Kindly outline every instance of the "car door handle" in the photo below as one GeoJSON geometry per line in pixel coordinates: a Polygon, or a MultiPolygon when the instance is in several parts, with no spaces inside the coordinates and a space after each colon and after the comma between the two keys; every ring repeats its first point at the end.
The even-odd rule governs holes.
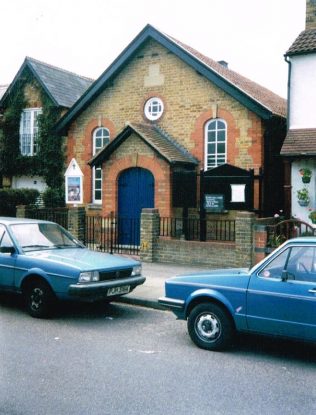
{"type": "Polygon", "coordinates": [[[316,295],[316,288],[308,290],[308,292],[313,293],[315,293],[316,295]]]}

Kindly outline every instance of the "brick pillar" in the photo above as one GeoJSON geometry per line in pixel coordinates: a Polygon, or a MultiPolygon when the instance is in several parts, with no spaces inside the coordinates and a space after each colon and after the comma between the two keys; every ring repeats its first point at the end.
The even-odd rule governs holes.
{"type": "Polygon", "coordinates": [[[267,229],[266,225],[255,225],[254,228],[254,253],[253,264],[256,264],[265,258],[266,254],[267,238],[267,229]]]}
{"type": "Polygon", "coordinates": [[[155,252],[159,235],[160,221],[160,217],[158,209],[154,209],[144,208],[141,214],[141,233],[140,237],[141,241],[140,256],[140,260],[148,262],[154,262],[155,258],[155,252]]]}
{"type": "Polygon", "coordinates": [[[83,207],[73,207],[68,209],[68,230],[78,239],[83,242],[85,239],[85,215],[86,217],[85,208],[83,207]]]}
{"type": "Polygon", "coordinates": [[[236,244],[236,267],[245,267],[247,268],[253,266],[253,226],[255,219],[255,214],[250,212],[238,212],[236,216],[235,242],[236,244]]]}

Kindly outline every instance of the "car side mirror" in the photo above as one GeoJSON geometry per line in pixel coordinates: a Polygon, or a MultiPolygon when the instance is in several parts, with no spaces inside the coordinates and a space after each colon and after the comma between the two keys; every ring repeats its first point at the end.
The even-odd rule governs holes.
{"type": "Polygon", "coordinates": [[[15,248],[12,246],[2,246],[4,247],[0,247],[0,253],[7,254],[11,254],[11,255],[15,253],[15,248]]]}
{"type": "Polygon", "coordinates": [[[293,274],[285,270],[283,270],[282,273],[281,278],[283,282],[285,282],[289,280],[294,280],[295,278],[293,274]]]}

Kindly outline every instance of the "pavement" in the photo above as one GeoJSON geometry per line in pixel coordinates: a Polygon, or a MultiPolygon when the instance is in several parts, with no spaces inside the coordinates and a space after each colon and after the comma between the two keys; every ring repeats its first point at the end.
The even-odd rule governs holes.
{"type": "Polygon", "coordinates": [[[207,267],[188,266],[184,265],[161,263],[150,263],[142,262],[143,271],[143,275],[147,278],[144,284],[136,287],[131,293],[120,297],[120,298],[115,301],[136,305],[157,309],[163,310],[167,309],[158,303],[158,298],[165,295],[164,287],[166,279],[182,274],[187,274],[193,272],[200,272],[206,270],[207,267]]]}

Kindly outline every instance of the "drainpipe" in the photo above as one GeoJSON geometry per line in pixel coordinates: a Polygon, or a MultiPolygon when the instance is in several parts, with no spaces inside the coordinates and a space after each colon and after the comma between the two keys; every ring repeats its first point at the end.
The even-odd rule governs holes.
{"type": "MultiPolygon", "coordinates": [[[[284,164],[284,181],[285,179],[284,188],[284,195],[285,199],[284,201],[285,215],[286,219],[291,217],[292,209],[292,194],[291,171],[291,163],[288,159],[284,164]]],[[[290,117],[290,113],[291,87],[291,83],[292,63],[286,54],[284,58],[288,65],[288,74],[287,97],[287,132],[289,131],[290,117]]]]}
{"type": "Polygon", "coordinates": [[[292,64],[287,55],[286,54],[284,58],[287,63],[288,63],[289,67],[288,68],[288,75],[287,94],[287,131],[289,130],[290,112],[290,106],[291,90],[290,86],[291,82],[292,64]]]}

